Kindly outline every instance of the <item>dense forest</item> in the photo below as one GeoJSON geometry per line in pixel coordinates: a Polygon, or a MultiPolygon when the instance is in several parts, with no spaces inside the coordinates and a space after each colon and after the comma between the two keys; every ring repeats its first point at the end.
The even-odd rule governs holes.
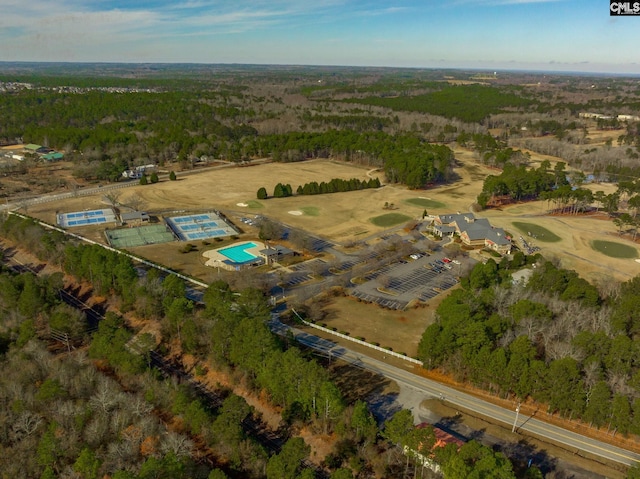
{"type": "MultiPolygon", "coordinates": [[[[44,230],[31,221],[12,216],[4,218],[0,230],[3,236],[30,248],[33,253],[63,267],[66,274],[96,286],[94,292],[110,297],[120,310],[160,325],[160,336],[135,330],[119,311],[109,310],[93,329],[84,314],[61,301],[60,291],[65,288],[62,275],[39,276],[30,272],[18,273],[3,268],[0,274],[0,361],[9,373],[0,378],[0,413],[6,418],[0,436],[2,471],[17,476],[53,478],[76,474],[89,479],[108,475],[117,479],[262,477],[270,479],[328,477],[342,479],[357,477],[410,477],[435,443],[431,428],[415,429],[410,411],[400,411],[385,423],[381,432],[366,404],[355,397],[349,401],[332,380],[330,371],[285,339],[274,336],[267,326],[271,308],[262,292],[253,288],[235,292],[223,281],[211,283],[200,306],[186,299],[184,282],[173,275],[162,277],[153,268],[140,278],[129,259],[98,246],[74,245],[54,231],[44,230]],[[229,386],[206,391],[197,378],[211,368],[228,372],[238,384],[260,396],[281,411],[280,447],[266,446],[247,424],[261,423],[260,414],[229,386]],[[333,437],[333,447],[320,466],[310,467],[310,448],[296,432],[309,427],[315,434],[333,437]],[[188,353],[199,360],[192,379],[179,381],[156,366],[164,355],[180,355],[171,370],[182,368],[179,357],[188,353]],[[54,349],[51,336],[67,338],[54,349]],[[405,446],[414,453],[403,454],[405,446]]],[[[516,477],[510,460],[473,440],[459,450],[448,447],[438,451],[432,459],[443,468],[447,477],[458,477],[459,470],[507,478],[516,477]]]]}
{"type": "Polygon", "coordinates": [[[514,397],[522,401],[530,398],[544,406],[548,413],[581,420],[592,426],[624,434],[640,434],[640,366],[637,361],[639,346],[637,339],[640,317],[636,308],[640,282],[637,278],[623,284],[620,290],[603,299],[596,288],[573,272],[557,268],[550,262],[517,253],[511,261],[505,258],[498,264],[494,261],[476,265],[461,289],[455,291],[438,307],[436,323],[427,328],[420,344],[420,357],[428,368],[441,368],[461,379],[505,397],[514,397]],[[537,266],[526,283],[513,284],[511,273],[537,260],[537,266]]]}

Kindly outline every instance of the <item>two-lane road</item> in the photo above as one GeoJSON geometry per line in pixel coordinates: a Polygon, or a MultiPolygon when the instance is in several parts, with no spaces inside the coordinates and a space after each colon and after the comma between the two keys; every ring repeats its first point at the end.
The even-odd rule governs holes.
{"type": "MultiPolygon", "coordinates": [[[[298,342],[316,350],[329,357],[341,359],[354,365],[382,375],[403,385],[423,392],[426,397],[442,398],[449,403],[503,423],[512,427],[516,418],[516,411],[504,408],[428,379],[414,374],[363,354],[349,349],[295,328],[291,328],[274,319],[270,324],[273,331],[282,335],[288,329],[292,332],[298,342]]],[[[640,462],[640,454],[617,447],[573,432],[540,420],[534,417],[520,414],[516,426],[517,432],[525,432],[538,437],[562,444],[568,449],[577,453],[585,453],[629,466],[640,462]]]]}

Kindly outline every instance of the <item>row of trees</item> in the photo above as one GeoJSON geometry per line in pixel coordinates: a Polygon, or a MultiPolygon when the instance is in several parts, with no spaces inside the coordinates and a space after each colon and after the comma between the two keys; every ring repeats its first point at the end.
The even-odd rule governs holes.
{"type": "MultiPolygon", "coordinates": [[[[312,195],[354,191],[373,188],[379,188],[381,185],[379,178],[372,178],[369,180],[362,180],[355,178],[348,180],[338,178],[334,178],[328,182],[311,182],[303,185],[299,185],[296,191],[296,195],[312,195]]],[[[292,196],[293,192],[291,185],[278,183],[274,188],[273,197],[278,198],[292,196]]],[[[265,187],[261,187],[257,192],[257,199],[264,199],[269,198],[265,187]]]]}

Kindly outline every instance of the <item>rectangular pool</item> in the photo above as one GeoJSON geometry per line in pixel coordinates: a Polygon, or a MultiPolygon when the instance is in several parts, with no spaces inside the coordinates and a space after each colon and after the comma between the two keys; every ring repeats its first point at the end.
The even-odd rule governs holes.
{"type": "Polygon", "coordinates": [[[234,246],[233,246],[219,250],[218,252],[232,261],[236,263],[240,264],[255,260],[257,257],[252,254],[247,252],[246,249],[255,248],[257,245],[254,243],[244,243],[234,246]]]}

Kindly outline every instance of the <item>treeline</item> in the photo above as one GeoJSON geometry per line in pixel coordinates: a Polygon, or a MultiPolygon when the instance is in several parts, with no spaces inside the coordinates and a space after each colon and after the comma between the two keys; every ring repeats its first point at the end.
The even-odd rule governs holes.
{"type": "Polygon", "coordinates": [[[456,142],[462,146],[472,146],[479,154],[484,164],[491,165],[502,169],[506,163],[519,164],[528,160],[527,156],[520,151],[508,147],[506,142],[496,138],[490,134],[477,133],[473,134],[463,131],[457,135],[456,142]]]}
{"type": "Polygon", "coordinates": [[[382,131],[384,127],[390,126],[393,122],[388,118],[375,116],[368,112],[363,111],[363,115],[326,115],[314,114],[305,110],[301,118],[304,123],[310,123],[314,126],[327,126],[339,129],[346,129],[356,131],[382,131]]]}
{"type": "Polygon", "coordinates": [[[482,191],[477,199],[478,204],[484,208],[498,197],[509,197],[515,201],[537,199],[541,193],[551,191],[555,188],[568,184],[564,163],[558,162],[552,171],[550,171],[550,162],[544,161],[539,168],[527,169],[525,165],[516,166],[511,163],[506,162],[500,175],[489,175],[484,181],[482,191]]]}
{"type": "Polygon", "coordinates": [[[430,144],[414,135],[390,135],[382,132],[366,133],[358,133],[351,131],[332,130],[322,133],[304,133],[294,132],[286,134],[261,136],[247,139],[242,145],[247,155],[259,157],[270,156],[277,161],[298,161],[310,158],[337,158],[348,161],[360,162],[384,168],[387,179],[393,183],[403,183],[412,188],[420,188],[432,182],[446,181],[453,177],[454,156],[452,151],[446,146],[430,144]]]}
{"type": "Polygon", "coordinates": [[[397,110],[432,114],[451,119],[456,118],[462,121],[470,123],[480,122],[489,115],[499,113],[508,109],[524,109],[536,104],[531,100],[520,96],[516,88],[499,88],[474,84],[475,85],[466,85],[448,86],[437,91],[422,95],[389,97],[378,96],[361,99],[349,99],[348,102],[385,107],[397,110]]]}
{"type": "MultiPolygon", "coordinates": [[[[338,178],[334,178],[328,182],[311,182],[303,185],[299,185],[296,191],[296,195],[313,195],[353,191],[374,188],[379,188],[381,184],[378,178],[373,178],[364,181],[356,178],[346,180],[338,178]]],[[[291,185],[278,183],[274,188],[273,197],[277,198],[293,196],[293,190],[291,185]]],[[[265,187],[261,187],[257,192],[257,199],[267,199],[268,195],[265,187]]]]}
{"type": "Polygon", "coordinates": [[[513,397],[520,401],[531,399],[546,406],[547,412],[582,420],[595,428],[605,427],[614,432],[640,434],[640,365],[637,361],[640,345],[637,339],[640,328],[640,311],[637,307],[640,290],[640,279],[636,278],[622,285],[619,291],[605,300],[599,296],[598,290],[574,272],[560,269],[540,259],[526,284],[513,284],[510,273],[526,265],[523,253],[516,253],[512,261],[505,258],[499,265],[492,261],[476,265],[461,289],[455,291],[438,306],[436,323],[426,329],[419,346],[419,355],[427,368],[440,368],[470,383],[504,397],[513,397]]]}

